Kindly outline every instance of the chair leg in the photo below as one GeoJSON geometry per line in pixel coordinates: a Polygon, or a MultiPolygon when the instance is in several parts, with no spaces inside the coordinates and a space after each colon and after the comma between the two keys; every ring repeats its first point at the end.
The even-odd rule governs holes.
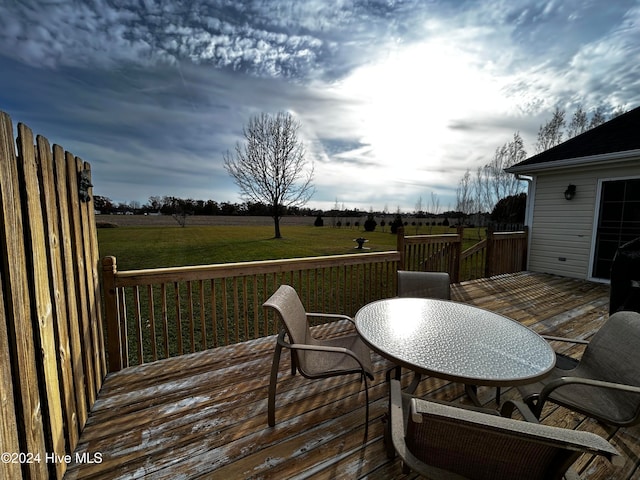
{"type": "Polygon", "coordinates": [[[479,400],[477,396],[477,386],[475,385],[465,384],[465,391],[468,397],[472,402],[475,406],[482,407],[482,405],[479,400]]]}
{"type": "Polygon", "coordinates": [[[413,394],[414,394],[418,386],[422,379],[422,375],[418,372],[414,372],[414,376],[412,381],[406,390],[406,393],[413,394]]]}
{"type": "Polygon", "coordinates": [[[275,405],[276,387],[282,348],[280,342],[276,342],[270,377],[270,381],[268,395],[268,425],[272,427],[275,426],[275,405]]]}
{"type": "Polygon", "coordinates": [[[392,372],[394,372],[396,381],[397,380],[401,380],[401,374],[402,374],[400,366],[396,366],[386,371],[385,378],[388,383],[390,381],[392,372]]]}
{"type": "Polygon", "coordinates": [[[292,350],[290,350],[291,360],[291,375],[295,377],[297,370],[297,353],[292,350]]]}
{"type": "Polygon", "coordinates": [[[367,377],[365,373],[363,371],[362,376],[363,380],[364,378],[365,392],[365,397],[366,405],[365,409],[366,413],[365,426],[365,431],[364,435],[365,439],[366,440],[368,436],[369,418],[369,403],[368,382],[367,377]]]}

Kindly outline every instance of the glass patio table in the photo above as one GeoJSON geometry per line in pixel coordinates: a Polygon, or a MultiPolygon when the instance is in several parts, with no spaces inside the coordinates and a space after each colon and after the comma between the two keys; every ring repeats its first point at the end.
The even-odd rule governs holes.
{"type": "Polygon", "coordinates": [[[512,386],[532,383],[549,374],[555,364],[555,353],[549,344],[538,334],[521,324],[504,316],[473,306],[450,301],[416,298],[394,298],[372,302],[362,307],[355,315],[356,328],[363,341],[372,349],[398,366],[408,368],[417,374],[416,386],[420,375],[428,375],[463,383],[468,386],[467,392],[476,403],[475,389],[469,386],[512,386]]]}

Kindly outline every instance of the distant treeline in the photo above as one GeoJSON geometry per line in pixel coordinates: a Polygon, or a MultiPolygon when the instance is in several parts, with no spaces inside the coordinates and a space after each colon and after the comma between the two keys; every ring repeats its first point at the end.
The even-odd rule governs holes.
{"type": "MultiPolygon", "coordinates": [[[[96,210],[103,214],[152,214],[175,215],[224,215],[271,216],[271,206],[260,203],[245,202],[241,203],[219,202],[212,200],[204,200],[184,199],[170,196],[156,197],[150,197],[148,202],[143,205],[138,202],[122,203],[115,203],[108,197],[95,195],[94,200],[96,210]]],[[[326,210],[295,207],[284,208],[284,215],[315,216],[354,218],[365,217],[372,214],[378,217],[394,217],[399,213],[379,212],[367,212],[356,209],[347,208],[326,210]]],[[[467,217],[461,212],[446,212],[435,215],[428,212],[420,212],[402,213],[402,215],[410,215],[417,218],[452,218],[457,219],[467,217]]]]}
{"type": "MultiPolygon", "coordinates": [[[[150,197],[148,202],[143,205],[138,202],[122,203],[115,203],[108,197],[95,195],[94,198],[96,210],[103,214],[152,214],[175,215],[226,215],[271,216],[271,210],[269,206],[259,203],[245,202],[241,203],[219,202],[212,200],[204,200],[184,199],[172,196],[150,197]]],[[[285,208],[285,215],[316,215],[323,212],[317,210],[293,207],[294,208],[285,208]]]]}
{"type": "MultiPolygon", "coordinates": [[[[438,225],[447,220],[454,224],[467,224],[486,225],[490,223],[512,223],[519,224],[523,223],[526,200],[526,195],[522,193],[517,195],[506,197],[498,202],[491,213],[483,213],[479,212],[468,214],[458,211],[448,211],[435,214],[424,211],[402,213],[398,211],[394,213],[377,211],[367,212],[356,209],[333,209],[324,211],[317,209],[294,207],[284,208],[284,215],[309,216],[322,216],[336,219],[341,218],[359,219],[373,215],[379,219],[392,219],[398,216],[409,216],[415,219],[425,219],[424,225],[438,225]]],[[[272,216],[271,207],[261,203],[242,202],[244,203],[217,202],[213,200],[200,200],[186,199],[170,196],[152,196],[147,203],[143,205],[138,202],[122,203],[115,203],[108,197],[95,195],[94,200],[96,210],[103,214],[156,214],[180,216],[194,215],[261,216],[272,216]]]]}

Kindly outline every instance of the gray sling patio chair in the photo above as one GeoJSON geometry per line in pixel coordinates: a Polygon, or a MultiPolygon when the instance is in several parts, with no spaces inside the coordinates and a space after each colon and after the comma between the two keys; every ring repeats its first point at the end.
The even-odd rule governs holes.
{"type": "Polygon", "coordinates": [[[268,398],[268,425],[275,426],[275,400],[277,379],[282,348],[291,349],[292,374],[296,374],[296,368],[306,378],[315,379],[355,373],[361,375],[365,385],[366,413],[365,436],[368,430],[369,406],[367,377],[373,381],[372,363],[369,349],[355,333],[327,339],[317,339],[312,335],[307,321],[307,317],[322,317],[336,319],[347,319],[353,322],[351,318],[345,315],[313,313],[307,313],[295,289],[288,285],[283,285],[262,305],[273,309],[278,313],[282,321],[282,329],[277,339],[271,371],[268,398]],[[288,337],[288,343],[284,337],[288,337]]]}
{"type": "MultiPolygon", "coordinates": [[[[405,297],[430,298],[434,299],[451,300],[450,278],[449,274],[445,272],[435,272],[407,271],[399,270],[397,274],[398,297],[405,297]]],[[[420,374],[415,373],[412,381],[408,388],[409,393],[414,392],[422,378],[420,374]]],[[[475,399],[475,386],[465,385],[465,389],[468,395],[475,399]]],[[[395,371],[395,379],[401,378],[401,367],[395,367],[392,371],[395,371]]],[[[387,373],[387,379],[390,377],[391,371],[387,373]]]]}
{"type": "Polygon", "coordinates": [[[398,296],[405,297],[433,298],[447,300],[451,300],[450,289],[450,278],[448,273],[442,272],[398,271],[397,275],[398,289],[398,296]]]}
{"type": "Polygon", "coordinates": [[[606,424],[617,426],[628,426],[640,423],[640,312],[621,311],[611,315],[589,342],[555,337],[545,337],[550,340],[564,341],[587,344],[583,354],[579,361],[559,356],[556,365],[549,376],[537,383],[518,387],[523,399],[530,407],[533,413],[539,418],[545,403],[549,401],[598,420],[606,424]]]}
{"type": "Polygon", "coordinates": [[[616,449],[603,438],[591,432],[577,431],[527,422],[457,407],[450,404],[435,403],[402,393],[398,380],[392,380],[390,386],[390,423],[385,434],[385,441],[392,443],[393,449],[387,448],[388,457],[394,458],[396,451],[402,460],[405,473],[412,470],[429,479],[462,479],[485,480],[494,479],[543,480],[567,478],[579,478],[571,466],[583,452],[605,456],[616,464],[625,462],[616,449]]]}

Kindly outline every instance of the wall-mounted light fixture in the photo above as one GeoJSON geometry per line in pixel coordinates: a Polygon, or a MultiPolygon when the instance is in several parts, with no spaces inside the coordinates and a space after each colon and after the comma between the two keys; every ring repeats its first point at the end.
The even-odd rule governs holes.
{"type": "Polygon", "coordinates": [[[564,193],[564,196],[566,200],[572,200],[574,197],[576,193],[576,186],[570,183],[564,193]]]}

